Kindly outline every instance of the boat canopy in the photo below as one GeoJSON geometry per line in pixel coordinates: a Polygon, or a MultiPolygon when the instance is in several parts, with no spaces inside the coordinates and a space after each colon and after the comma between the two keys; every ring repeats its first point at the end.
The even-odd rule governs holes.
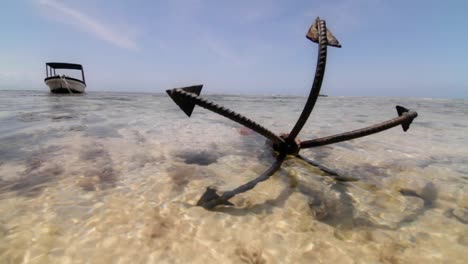
{"type": "Polygon", "coordinates": [[[83,68],[84,67],[80,64],[69,63],[55,62],[47,62],[46,65],[46,77],[56,76],[56,69],[66,69],[81,70],[82,76],[82,80],[85,84],[85,78],[83,68]]]}
{"type": "Polygon", "coordinates": [[[81,70],[83,69],[82,65],[78,64],[69,63],[51,62],[47,62],[46,65],[54,69],[72,69],[81,70]]]}

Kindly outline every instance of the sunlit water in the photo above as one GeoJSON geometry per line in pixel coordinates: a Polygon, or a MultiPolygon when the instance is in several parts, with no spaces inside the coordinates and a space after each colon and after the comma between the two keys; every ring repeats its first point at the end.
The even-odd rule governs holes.
{"type": "MultiPolygon", "coordinates": [[[[394,106],[398,104],[418,111],[419,115],[407,133],[397,128],[365,138],[303,151],[302,154],[347,176],[360,179],[354,182],[337,182],[319,170],[290,157],[275,175],[252,190],[232,199],[236,206],[209,211],[194,205],[207,186],[214,186],[221,190],[229,190],[255,177],[274,161],[271,149],[260,135],[246,133],[239,125],[201,108],[196,108],[190,120],[166,95],[101,93],[69,96],[57,96],[42,92],[15,92],[1,91],[0,99],[0,263],[465,263],[468,246],[468,100],[373,98],[321,98],[300,136],[304,140],[359,128],[396,117],[394,106]]],[[[211,100],[240,112],[278,133],[290,131],[307,98],[297,97],[262,97],[206,96],[211,100]]]]}

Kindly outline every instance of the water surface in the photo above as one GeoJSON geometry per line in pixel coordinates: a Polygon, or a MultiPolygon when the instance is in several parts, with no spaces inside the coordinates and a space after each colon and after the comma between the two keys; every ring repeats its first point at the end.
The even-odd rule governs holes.
{"type": "MultiPolygon", "coordinates": [[[[260,135],[242,133],[240,125],[198,107],[189,120],[165,94],[91,93],[84,95],[60,96],[30,91],[1,91],[0,96],[0,263],[237,263],[463,263],[468,245],[468,101],[464,100],[379,98],[321,98],[300,136],[303,140],[349,131],[396,117],[394,106],[398,104],[418,111],[419,115],[407,133],[397,128],[369,137],[304,151],[304,155],[345,175],[360,179],[355,182],[337,182],[319,170],[293,158],[288,159],[274,177],[232,200],[237,206],[208,211],[194,205],[207,186],[214,186],[221,190],[229,190],[257,176],[274,161],[273,153],[260,135]]],[[[278,133],[290,131],[307,98],[210,95],[209,99],[242,113],[278,133]]]]}

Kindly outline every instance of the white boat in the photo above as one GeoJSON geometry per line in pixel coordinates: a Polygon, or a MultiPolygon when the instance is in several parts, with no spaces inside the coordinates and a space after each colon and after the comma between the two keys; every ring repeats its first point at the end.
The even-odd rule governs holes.
{"type": "Polygon", "coordinates": [[[82,65],[78,64],[67,63],[51,62],[47,62],[46,65],[46,77],[44,80],[50,89],[51,93],[84,93],[86,86],[85,78],[83,69],[82,65]],[[77,70],[81,70],[81,79],[75,78],[69,76],[57,74],[56,71],[58,69],[77,70]]]}

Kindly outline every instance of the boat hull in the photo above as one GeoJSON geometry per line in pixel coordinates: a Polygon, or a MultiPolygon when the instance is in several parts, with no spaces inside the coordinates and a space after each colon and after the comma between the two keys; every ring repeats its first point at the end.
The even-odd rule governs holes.
{"type": "Polygon", "coordinates": [[[84,93],[86,87],[85,83],[79,80],[74,78],[68,77],[52,76],[54,77],[49,77],[45,79],[44,80],[46,84],[49,88],[52,93],[84,93]]]}

